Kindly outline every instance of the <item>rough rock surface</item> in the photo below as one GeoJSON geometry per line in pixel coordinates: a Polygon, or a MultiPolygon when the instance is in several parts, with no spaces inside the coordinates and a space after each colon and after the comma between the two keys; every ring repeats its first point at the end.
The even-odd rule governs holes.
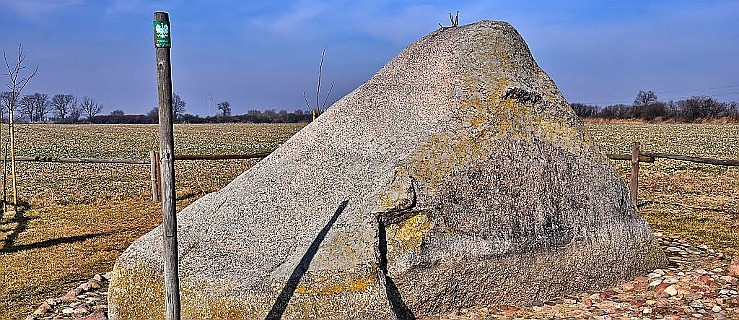
{"type": "MultiPolygon", "coordinates": [[[[368,81],[335,103],[325,113],[223,189],[201,199],[178,214],[183,319],[407,318],[491,303],[537,303],[555,295],[605,287],[661,265],[665,258],[656,250],[646,222],[635,214],[627,190],[607,159],[594,146],[552,80],[537,66],[525,43],[513,27],[503,22],[483,21],[471,25],[437,30],[407,47],[368,81]]],[[[161,228],[156,229],[134,242],[118,260],[110,287],[109,306],[111,319],[149,319],[162,317],[161,228]]]]}

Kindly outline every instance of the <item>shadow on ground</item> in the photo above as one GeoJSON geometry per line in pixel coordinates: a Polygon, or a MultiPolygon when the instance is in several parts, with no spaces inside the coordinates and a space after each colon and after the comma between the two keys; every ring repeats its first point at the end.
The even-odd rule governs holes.
{"type": "Polygon", "coordinates": [[[78,242],[92,238],[111,234],[114,232],[100,233],[90,233],[82,235],[61,237],[37,242],[29,244],[15,245],[15,243],[20,234],[27,230],[29,222],[36,218],[25,215],[30,208],[29,204],[25,203],[20,205],[14,215],[7,221],[3,220],[1,224],[16,225],[7,229],[3,228],[2,231],[8,233],[2,241],[0,249],[0,253],[14,253],[27,250],[34,249],[51,247],[57,245],[78,242]]]}

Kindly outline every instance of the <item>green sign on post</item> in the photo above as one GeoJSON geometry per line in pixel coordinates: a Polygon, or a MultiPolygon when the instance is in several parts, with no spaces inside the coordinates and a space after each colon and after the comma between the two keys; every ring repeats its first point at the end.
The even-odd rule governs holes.
{"type": "Polygon", "coordinates": [[[168,21],[154,21],[155,46],[155,47],[160,48],[170,48],[171,46],[170,30],[168,21]]]}

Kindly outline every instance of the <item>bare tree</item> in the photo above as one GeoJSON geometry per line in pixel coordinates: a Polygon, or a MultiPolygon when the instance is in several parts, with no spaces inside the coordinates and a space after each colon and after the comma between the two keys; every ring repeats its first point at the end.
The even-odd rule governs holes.
{"type": "Polygon", "coordinates": [[[224,101],[217,104],[217,108],[221,111],[222,115],[226,116],[230,116],[231,114],[231,106],[230,102],[226,101],[224,101]]]}
{"type": "Polygon", "coordinates": [[[34,98],[30,95],[26,95],[21,98],[17,103],[17,107],[19,111],[21,118],[25,119],[29,122],[35,122],[35,107],[34,98]]]}
{"type": "Polygon", "coordinates": [[[37,122],[44,121],[45,117],[48,113],[50,106],[50,102],[47,94],[35,93],[34,94],[23,96],[19,102],[17,103],[19,108],[20,113],[30,122],[37,122]]]}
{"type": "Polygon", "coordinates": [[[33,113],[32,122],[44,122],[45,118],[49,111],[51,103],[47,94],[35,93],[31,95],[23,98],[29,97],[33,113]]]}
{"type": "Polygon", "coordinates": [[[86,96],[84,96],[81,101],[80,104],[80,108],[83,114],[85,114],[88,120],[89,120],[96,115],[102,110],[102,105],[101,105],[97,103],[92,99],[86,96]]]}
{"type": "Polygon", "coordinates": [[[82,113],[82,110],[77,104],[75,99],[75,103],[71,105],[69,116],[72,123],[76,123],[78,122],[80,118],[82,113]]]}
{"type": "Polygon", "coordinates": [[[154,121],[158,121],[158,117],[159,109],[158,107],[154,107],[147,112],[147,117],[153,120],[154,121]]]}
{"type": "Polygon", "coordinates": [[[635,106],[647,106],[653,103],[657,102],[658,99],[656,94],[652,91],[651,90],[647,91],[639,91],[639,92],[636,97],[633,104],[635,106]]]}
{"type": "Polygon", "coordinates": [[[62,121],[66,119],[66,116],[70,113],[72,108],[77,104],[76,100],[74,96],[70,94],[57,94],[52,97],[51,102],[51,107],[57,115],[57,119],[62,121]]]}
{"type": "MultiPolygon", "coordinates": [[[[17,211],[17,182],[15,168],[15,155],[14,151],[15,147],[14,112],[16,103],[23,90],[31,79],[35,76],[38,70],[38,66],[30,74],[25,72],[25,56],[23,55],[22,46],[19,44],[17,59],[12,66],[9,62],[5,51],[3,50],[4,61],[8,72],[5,74],[8,78],[7,86],[11,93],[8,106],[9,114],[9,142],[10,146],[9,150],[11,161],[11,169],[14,215],[17,211]]],[[[7,201],[5,189],[6,183],[6,175],[4,170],[3,179],[3,211],[5,211],[7,201]]],[[[3,161],[5,165],[7,157],[3,156],[3,161]]]]}
{"type": "Polygon", "coordinates": [[[680,110],[682,118],[685,121],[691,122],[699,119],[716,118],[728,115],[728,108],[726,103],[722,103],[711,97],[707,96],[693,96],[693,97],[683,100],[678,101],[678,107],[680,110]]]}
{"type": "Polygon", "coordinates": [[[0,92],[0,123],[3,123],[6,115],[10,106],[12,97],[13,97],[12,93],[7,91],[5,92],[0,92]]]}
{"type": "Polygon", "coordinates": [[[325,110],[325,107],[334,85],[333,81],[327,94],[324,99],[323,104],[320,103],[321,88],[322,74],[322,68],[325,56],[326,50],[324,47],[322,54],[319,65],[318,80],[317,84],[316,101],[315,106],[311,107],[310,103],[308,102],[308,98],[304,91],[304,99],[309,110],[312,110],[313,116],[313,120],[322,113],[323,110],[325,110]]]}
{"type": "Polygon", "coordinates": [[[186,102],[183,100],[181,98],[178,94],[174,94],[173,97],[172,104],[172,108],[175,120],[176,119],[180,117],[184,114],[186,105],[186,102]]]}

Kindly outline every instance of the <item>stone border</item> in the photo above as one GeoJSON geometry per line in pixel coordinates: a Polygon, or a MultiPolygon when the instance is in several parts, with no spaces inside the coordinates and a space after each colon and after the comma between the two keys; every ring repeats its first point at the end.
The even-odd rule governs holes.
{"type": "Polygon", "coordinates": [[[69,319],[96,320],[108,320],[107,312],[108,304],[107,300],[109,280],[112,276],[111,272],[103,274],[97,274],[85,282],[58,298],[47,299],[30,315],[25,318],[27,320],[46,320],[69,319]]]}

